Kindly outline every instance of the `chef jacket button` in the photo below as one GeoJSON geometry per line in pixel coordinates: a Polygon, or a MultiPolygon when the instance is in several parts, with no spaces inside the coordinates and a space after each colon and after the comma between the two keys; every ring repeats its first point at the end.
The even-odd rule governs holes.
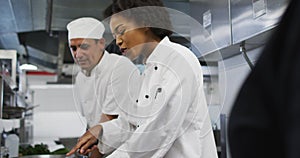
{"type": "Polygon", "coordinates": [[[155,65],[154,70],[157,70],[159,68],[156,66],[155,65]]]}
{"type": "Polygon", "coordinates": [[[139,127],[139,125],[136,126],[139,127]]]}
{"type": "Polygon", "coordinates": [[[137,98],[136,103],[138,103],[138,99],[137,98]]]}
{"type": "Polygon", "coordinates": [[[145,98],[149,98],[149,95],[145,95],[145,98]]]}

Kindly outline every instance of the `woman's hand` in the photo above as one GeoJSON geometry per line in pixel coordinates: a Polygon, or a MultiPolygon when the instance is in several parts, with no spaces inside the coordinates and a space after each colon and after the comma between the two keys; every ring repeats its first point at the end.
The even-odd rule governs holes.
{"type": "Polygon", "coordinates": [[[92,152],[91,151],[90,158],[102,158],[103,154],[100,153],[98,147],[95,144],[94,147],[92,148],[92,152]],[[95,148],[95,149],[94,148],[95,148]],[[94,150],[93,149],[94,149],[94,150]]]}
{"type": "Polygon", "coordinates": [[[100,125],[96,125],[88,130],[84,135],[80,137],[77,143],[72,149],[71,151],[66,154],[66,156],[69,156],[73,154],[77,151],[80,153],[78,154],[84,154],[84,155],[92,151],[95,147],[95,143],[97,142],[100,131],[102,131],[102,126],[100,125]],[[91,147],[93,148],[90,148],[91,147]]]}

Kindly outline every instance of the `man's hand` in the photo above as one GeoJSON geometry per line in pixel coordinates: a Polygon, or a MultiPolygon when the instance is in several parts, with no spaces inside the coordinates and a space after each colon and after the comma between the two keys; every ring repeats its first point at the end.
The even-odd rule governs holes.
{"type": "Polygon", "coordinates": [[[102,131],[102,127],[101,125],[97,125],[91,128],[87,131],[86,132],[82,137],[80,137],[77,143],[72,149],[71,151],[66,154],[66,156],[69,156],[73,154],[77,151],[80,153],[78,154],[84,154],[84,155],[90,152],[95,149],[95,147],[94,145],[97,141],[97,139],[99,135],[100,131],[102,131]],[[89,148],[92,147],[91,149],[89,148]]]}

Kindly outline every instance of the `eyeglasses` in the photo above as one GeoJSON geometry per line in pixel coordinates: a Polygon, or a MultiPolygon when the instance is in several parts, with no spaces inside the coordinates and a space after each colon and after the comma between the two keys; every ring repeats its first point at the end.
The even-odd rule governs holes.
{"type": "Polygon", "coordinates": [[[77,52],[77,48],[79,48],[83,50],[88,50],[90,46],[89,44],[81,44],[77,46],[73,45],[70,46],[70,49],[75,52],[76,50],[77,52]]]}

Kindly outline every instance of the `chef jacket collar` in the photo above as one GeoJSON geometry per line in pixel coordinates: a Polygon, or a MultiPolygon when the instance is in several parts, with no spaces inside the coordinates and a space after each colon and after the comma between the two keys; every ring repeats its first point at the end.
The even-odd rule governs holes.
{"type": "Polygon", "coordinates": [[[106,68],[107,64],[112,64],[107,62],[109,61],[107,60],[108,56],[108,52],[106,51],[105,51],[104,50],[103,55],[101,59],[97,65],[93,68],[91,72],[91,76],[100,75],[102,71],[104,68],[105,66],[106,68]]]}
{"type": "Polygon", "coordinates": [[[166,52],[174,51],[173,50],[170,45],[172,44],[171,43],[168,37],[167,36],[163,38],[156,47],[153,51],[149,56],[145,63],[146,65],[152,62],[163,61],[165,60],[163,59],[167,59],[169,54],[167,53],[163,53],[166,52]]]}

